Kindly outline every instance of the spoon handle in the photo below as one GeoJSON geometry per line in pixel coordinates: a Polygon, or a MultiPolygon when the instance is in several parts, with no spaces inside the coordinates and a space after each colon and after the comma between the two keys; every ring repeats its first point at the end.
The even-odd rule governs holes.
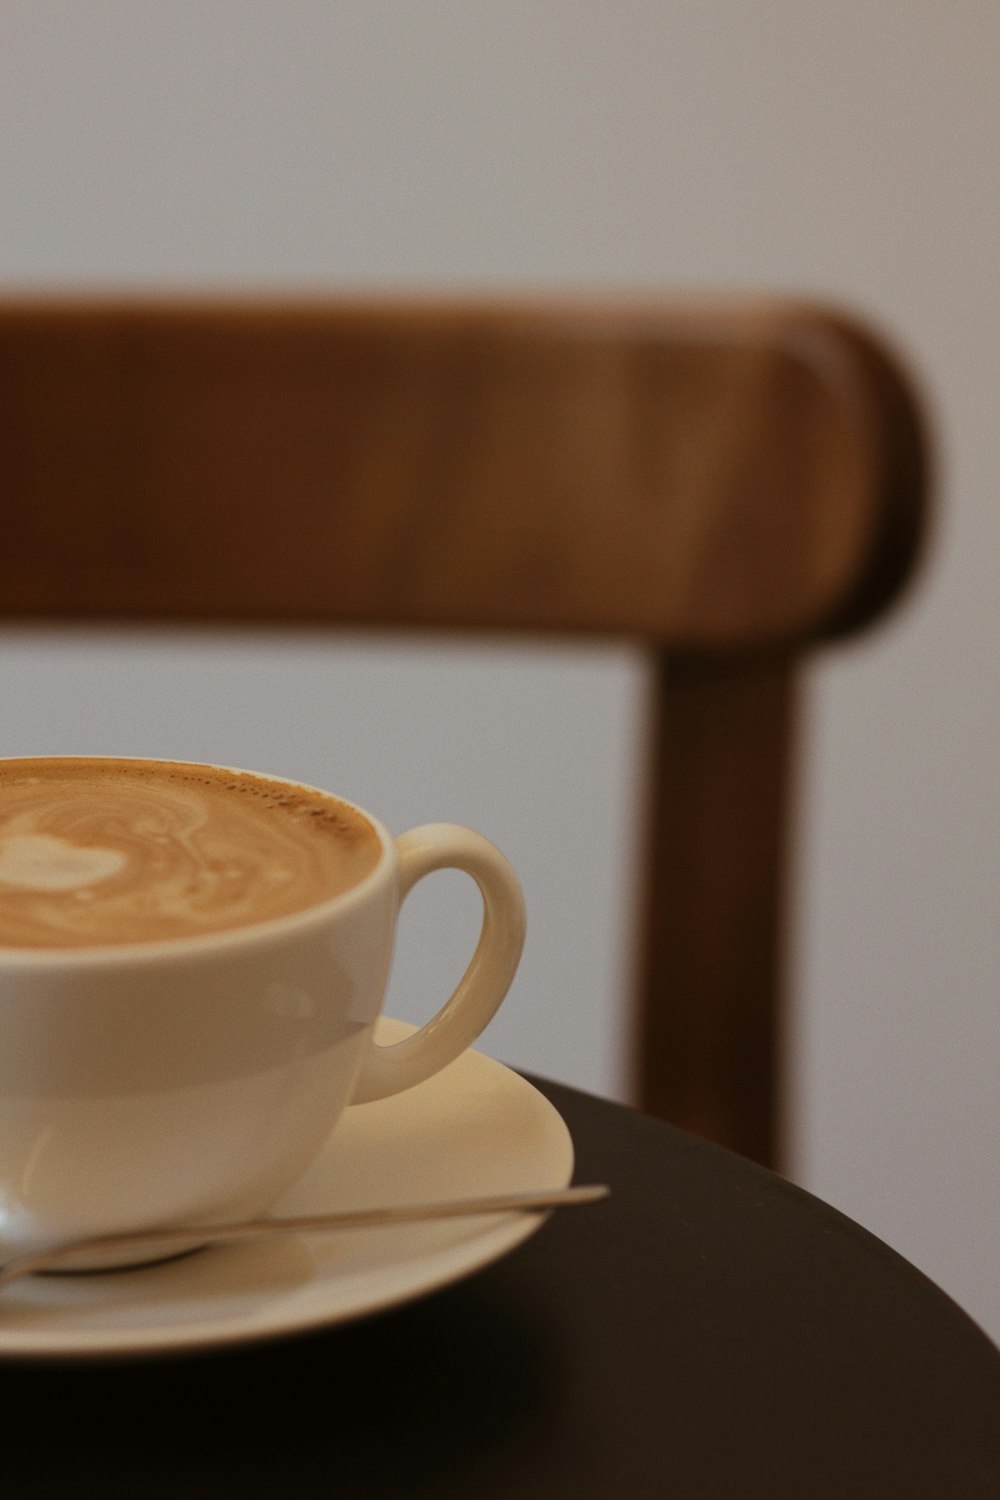
{"type": "Polygon", "coordinates": [[[587,1185],[545,1192],[528,1192],[320,1214],[258,1219],[229,1224],[213,1224],[139,1231],[83,1240],[14,1257],[0,1268],[0,1289],[34,1272],[54,1270],[82,1255],[103,1254],[116,1256],[135,1251],[141,1261],[141,1252],[154,1247],[158,1257],[177,1249],[201,1247],[212,1243],[250,1241],[279,1235],[371,1228],[421,1221],[510,1212],[545,1212],[553,1209],[600,1201],[611,1191],[606,1185],[587,1185]]]}

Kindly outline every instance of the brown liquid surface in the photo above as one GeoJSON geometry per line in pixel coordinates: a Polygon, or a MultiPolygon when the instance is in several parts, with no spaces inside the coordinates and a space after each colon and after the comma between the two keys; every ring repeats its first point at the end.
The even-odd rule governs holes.
{"type": "Polygon", "coordinates": [[[200,936],[283,917],[344,893],[374,870],[382,851],[378,835],[365,818],[333,797],[258,775],[168,761],[56,758],[0,761],[0,947],[55,949],[116,945],[200,936]]]}

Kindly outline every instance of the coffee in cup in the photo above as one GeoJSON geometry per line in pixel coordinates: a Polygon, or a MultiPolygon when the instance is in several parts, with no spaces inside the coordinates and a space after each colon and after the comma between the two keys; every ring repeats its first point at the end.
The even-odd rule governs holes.
{"type": "Polygon", "coordinates": [[[168,761],[58,757],[44,760],[0,761],[0,947],[47,949],[109,946],[203,936],[280,918],[343,894],[374,870],[382,850],[370,821],[345,803],[327,794],[260,775],[168,761]]]}
{"type": "Polygon", "coordinates": [[[509,989],[523,945],[525,908],[516,875],[498,850],[478,834],[450,824],[430,824],[394,839],[374,816],[330,793],[276,777],[210,765],[107,757],[47,757],[0,760],[0,1257],[103,1234],[239,1219],[263,1213],[316,1159],[343,1109],[411,1087],[444,1067],[476,1039],[509,989]],[[457,989],[431,1022],[401,1043],[379,1048],[372,1035],[385,993],[399,905],[418,878],[440,868],[460,868],[477,881],[483,897],[483,925],[475,955],[457,989]]]}

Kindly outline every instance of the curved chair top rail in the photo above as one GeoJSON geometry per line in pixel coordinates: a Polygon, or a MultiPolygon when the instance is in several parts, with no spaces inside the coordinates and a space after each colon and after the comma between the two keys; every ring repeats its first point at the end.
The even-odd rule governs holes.
{"type": "Polygon", "coordinates": [[[216,299],[194,298],[25,299],[0,304],[0,612],[7,617],[312,623],[626,636],[682,652],[788,649],[857,627],[886,606],[911,572],[922,528],[927,471],[921,414],[908,374],[883,343],[859,324],[817,306],[785,302],[445,299],[216,299]]]}

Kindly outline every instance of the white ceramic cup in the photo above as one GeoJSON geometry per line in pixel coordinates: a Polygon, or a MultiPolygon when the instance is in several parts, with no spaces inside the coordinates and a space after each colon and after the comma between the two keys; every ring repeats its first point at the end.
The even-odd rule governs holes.
{"type": "Polygon", "coordinates": [[[453,1061],[481,1033],[509,989],[524,942],[523,896],[513,868],[490,842],[468,829],[448,824],[428,824],[394,839],[374,816],[356,808],[378,834],[382,850],[375,869],[346,893],[283,918],[207,936],[130,945],[70,950],[0,949],[0,1257],[82,1238],[148,1228],[236,1220],[261,1214],[311,1165],[347,1104],[365,1104],[418,1084],[453,1061]],[[387,981],[397,916],[403,898],[421,876],[446,867],[468,872],[483,893],[483,922],[477,949],[456,991],[429,1023],[400,1044],[380,1047],[372,1040],[387,981]]]}

